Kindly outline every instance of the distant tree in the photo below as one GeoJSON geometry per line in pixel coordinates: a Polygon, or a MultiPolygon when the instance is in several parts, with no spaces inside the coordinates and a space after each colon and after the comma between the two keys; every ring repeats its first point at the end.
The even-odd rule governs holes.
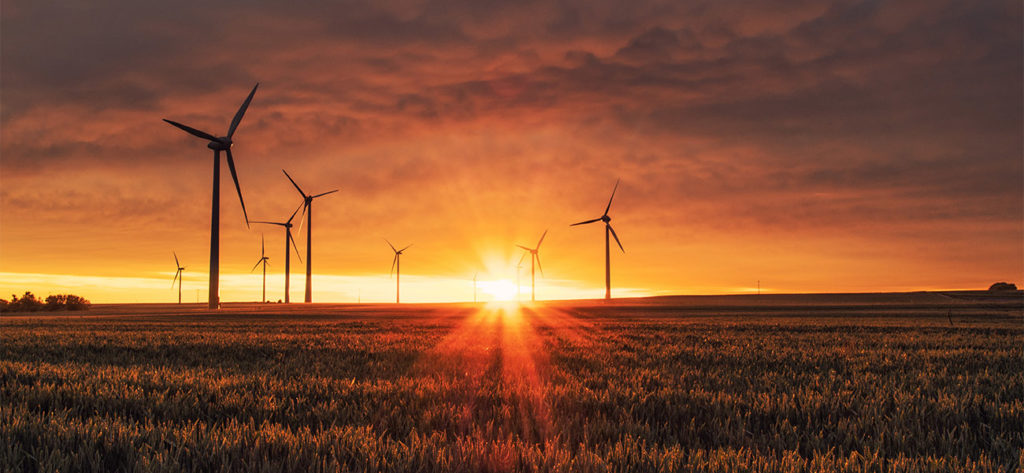
{"type": "Polygon", "coordinates": [[[85,310],[89,309],[91,305],[90,301],[82,297],[75,295],[69,294],[65,296],[65,306],[67,310],[85,310]]]}
{"type": "Polygon", "coordinates": [[[1016,291],[1018,290],[1017,286],[1013,283],[1001,282],[996,282],[990,286],[989,291],[1016,291]]]}
{"type": "Polygon", "coordinates": [[[46,310],[60,310],[64,308],[66,301],[66,296],[62,295],[50,295],[45,299],[46,305],[46,310]]]}
{"type": "Polygon", "coordinates": [[[24,295],[20,298],[17,296],[12,294],[12,299],[8,305],[4,308],[4,312],[24,312],[37,311],[43,309],[43,303],[34,296],[30,291],[26,291],[24,295]]]}
{"type": "Polygon", "coordinates": [[[27,291],[21,298],[13,294],[10,302],[0,299],[0,312],[31,312],[43,310],[55,311],[56,310],[86,310],[91,306],[91,302],[79,296],[68,294],[60,294],[48,296],[45,301],[38,299],[31,292],[27,291]]]}

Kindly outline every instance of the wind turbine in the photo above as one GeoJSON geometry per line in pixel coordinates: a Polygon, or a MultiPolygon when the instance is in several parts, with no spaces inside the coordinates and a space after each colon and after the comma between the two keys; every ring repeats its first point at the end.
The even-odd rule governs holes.
{"type": "Polygon", "coordinates": [[[602,221],[605,223],[605,273],[606,290],[605,299],[609,301],[611,297],[610,288],[610,251],[609,232],[616,242],[624,254],[624,250],[614,230],[610,224],[611,217],[607,216],[620,180],[617,180],[605,211],[601,217],[572,224],[571,226],[582,225],[602,221]]]}
{"type": "Polygon", "coordinates": [[[521,291],[520,274],[522,266],[521,261],[516,267],[517,272],[516,273],[516,289],[517,287],[516,296],[517,301],[521,300],[521,291]]]}
{"type": "Polygon", "coordinates": [[[539,248],[548,230],[545,230],[535,248],[531,248],[521,245],[515,245],[529,253],[524,253],[520,260],[519,264],[521,265],[524,258],[529,254],[531,257],[531,301],[535,301],[535,286],[534,263],[535,261],[537,266],[540,270],[543,276],[543,272],[539,256],[539,248]]]}
{"type": "Polygon", "coordinates": [[[226,154],[227,162],[238,194],[247,228],[249,224],[231,152],[233,134],[236,130],[258,87],[257,83],[234,116],[226,136],[219,137],[174,121],[164,119],[164,121],[192,135],[209,141],[207,146],[214,151],[213,184],[211,222],[210,267],[209,286],[209,309],[219,309],[219,228],[220,196],[220,155],[223,150],[226,154]]]}
{"type": "Polygon", "coordinates": [[[473,285],[473,300],[475,304],[477,301],[477,282],[478,272],[474,272],[473,285]]]}
{"type": "Polygon", "coordinates": [[[281,226],[285,228],[286,235],[285,250],[285,293],[284,302],[289,304],[290,284],[290,260],[289,241],[294,249],[300,262],[302,261],[301,256],[291,232],[292,221],[299,210],[304,204],[299,205],[287,221],[283,222],[257,221],[251,223],[257,223],[275,225],[281,226]]]}
{"type": "Polygon", "coordinates": [[[181,304],[181,286],[183,279],[183,272],[186,268],[181,266],[175,252],[172,252],[174,255],[176,266],[177,269],[173,280],[172,281],[172,288],[173,290],[174,283],[177,282],[179,287],[178,296],[178,304],[181,304]]]}
{"type": "Polygon", "coordinates": [[[269,258],[265,254],[265,243],[263,234],[261,232],[261,257],[251,271],[252,272],[258,267],[262,264],[263,266],[263,283],[262,302],[266,304],[266,269],[268,262],[269,258]]]}
{"type": "Polygon", "coordinates": [[[411,244],[398,251],[386,238],[385,240],[391,248],[395,254],[391,270],[391,274],[396,275],[396,304],[400,302],[400,257],[405,250],[412,246],[411,244]]]}
{"type": "MultiPolygon", "coordinates": [[[[311,277],[312,273],[311,266],[311,238],[312,216],[312,203],[313,199],[339,191],[337,189],[315,195],[306,194],[290,176],[287,172],[282,169],[285,175],[303,197],[303,215],[306,219],[307,231],[307,252],[306,269],[305,298],[304,302],[308,303],[312,303],[312,294],[311,277]]],[[[300,217],[300,227],[301,225],[302,217],[300,217]]]]}

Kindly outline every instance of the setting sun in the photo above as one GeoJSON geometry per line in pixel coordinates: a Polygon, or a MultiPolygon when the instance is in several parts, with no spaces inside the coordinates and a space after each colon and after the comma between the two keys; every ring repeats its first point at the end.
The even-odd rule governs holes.
{"type": "Polygon", "coordinates": [[[517,289],[515,283],[507,280],[502,279],[493,281],[479,281],[477,285],[480,291],[488,297],[484,298],[495,301],[512,301],[516,299],[517,293],[517,289]]]}

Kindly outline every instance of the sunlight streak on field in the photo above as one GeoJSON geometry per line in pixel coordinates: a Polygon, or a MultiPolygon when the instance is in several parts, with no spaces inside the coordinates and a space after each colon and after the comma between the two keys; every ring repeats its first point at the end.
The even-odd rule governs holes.
{"type": "MultiPolygon", "coordinates": [[[[460,425],[467,429],[484,426],[487,436],[502,437],[510,433],[530,441],[543,442],[551,437],[551,415],[547,396],[550,389],[550,355],[535,328],[536,317],[528,316],[520,304],[513,302],[492,302],[473,312],[417,363],[417,370],[444,383],[460,383],[467,387],[458,416],[460,425]],[[500,422],[486,423],[483,419],[500,419],[500,422]],[[506,406],[496,412],[498,406],[506,406]]],[[[500,459],[495,459],[495,464],[501,464],[500,459]]]]}

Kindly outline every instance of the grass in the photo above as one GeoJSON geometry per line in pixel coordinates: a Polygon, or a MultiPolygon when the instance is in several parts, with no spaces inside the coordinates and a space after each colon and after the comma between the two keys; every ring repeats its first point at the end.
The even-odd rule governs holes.
{"type": "Polygon", "coordinates": [[[811,308],[757,315],[632,307],[608,308],[561,305],[526,307],[421,306],[403,309],[354,306],[311,310],[258,306],[211,314],[199,312],[78,317],[0,319],[0,471],[932,471],[1019,471],[1024,454],[1024,384],[1021,316],[996,309],[976,310],[950,324],[946,310],[926,309],[894,318],[883,308],[850,315],[820,314],[811,308]]]}

